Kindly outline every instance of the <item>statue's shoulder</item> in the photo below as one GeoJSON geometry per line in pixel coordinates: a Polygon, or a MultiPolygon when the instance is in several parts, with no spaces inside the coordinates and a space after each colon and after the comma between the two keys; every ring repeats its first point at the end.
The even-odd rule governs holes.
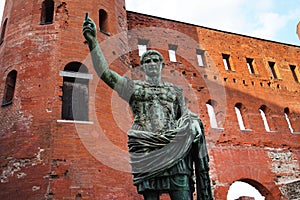
{"type": "Polygon", "coordinates": [[[168,82],[164,82],[165,87],[168,87],[173,89],[178,92],[182,92],[182,90],[183,90],[181,86],[177,85],[175,85],[172,83],[168,82]]]}

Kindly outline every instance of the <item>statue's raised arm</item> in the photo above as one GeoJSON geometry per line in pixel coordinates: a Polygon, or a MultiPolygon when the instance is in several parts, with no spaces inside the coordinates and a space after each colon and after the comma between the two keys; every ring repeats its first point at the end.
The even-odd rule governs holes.
{"type": "Polygon", "coordinates": [[[121,76],[115,72],[109,69],[109,67],[100,47],[96,36],[97,31],[95,23],[88,17],[88,13],[86,13],[84,20],[82,32],[88,44],[90,51],[94,68],[98,76],[108,85],[112,88],[114,89],[117,83],[123,79],[125,78],[121,76]]]}

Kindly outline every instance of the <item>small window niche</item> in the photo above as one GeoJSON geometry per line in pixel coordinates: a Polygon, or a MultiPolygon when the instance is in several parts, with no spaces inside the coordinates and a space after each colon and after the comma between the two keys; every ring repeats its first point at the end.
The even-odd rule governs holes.
{"type": "Polygon", "coordinates": [[[222,126],[218,124],[221,122],[219,120],[218,122],[218,117],[223,117],[220,115],[217,116],[217,115],[215,110],[217,106],[217,102],[214,100],[211,99],[207,101],[206,104],[207,109],[210,121],[210,127],[214,129],[218,129],[223,130],[223,128],[219,126],[222,126]]]}
{"type": "Polygon", "coordinates": [[[12,104],[14,97],[15,88],[17,75],[17,71],[15,70],[13,70],[9,72],[7,76],[5,86],[3,99],[2,103],[2,107],[7,106],[12,104]]]}
{"type": "Polygon", "coordinates": [[[149,40],[139,39],[138,40],[138,49],[139,57],[141,57],[147,50],[147,46],[149,42],[149,40]]]}
{"type": "Polygon", "coordinates": [[[110,35],[109,29],[108,16],[107,12],[104,9],[100,9],[99,12],[99,26],[100,32],[104,33],[105,34],[110,35]]]}
{"type": "Polygon", "coordinates": [[[231,62],[231,58],[229,54],[222,54],[223,65],[224,65],[225,70],[230,71],[234,71],[233,66],[231,62]]]}
{"type": "Polygon", "coordinates": [[[169,58],[171,62],[177,62],[176,53],[178,47],[179,46],[170,44],[168,45],[169,49],[168,51],[169,53],[169,58]]]}
{"type": "Polygon", "coordinates": [[[267,132],[271,132],[270,124],[269,120],[270,122],[270,109],[265,105],[261,105],[263,106],[260,106],[259,110],[264,126],[264,127],[267,132]]]}
{"type": "Polygon", "coordinates": [[[235,111],[237,118],[240,130],[245,132],[247,131],[251,131],[251,129],[246,129],[247,125],[248,127],[248,123],[247,114],[246,116],[247,111],[246,107],[241,103],[236,103],[235,106],[235,111]]]}
{"type": "Polygon", "coordinates": [[[254,63],[254,59],[252,58],[246,58],[246,62],[248,70],[250,74],[258,74],[256,71],[255,64],[254,63]]]}
{"type": "Polygon", "coordinates": [[[205,52],[204,50],[200,49],[196,49],[197,60],[198,62],[198,66],[202,67],[206,67],[205,52]]]}
{"type": "Polygon", "coordinates": [[[8,19],[6,18],[2,26],[2,28],[0,38],[0,46],[4,41],[4,40],[6,29],[8,19]]]}
{"type": "Polygon", "coordinates": [[[293,77],[295,81],[295,82],[300,83],[300,75],[298,67],[295,65],[290,65],[290,69],[292,73],[293,77]]]}
{"type": "Polygon", "coordinates": [[[43,25],[51,24],[53,23],[54,11],[54,1],[52,0],[44,0],[42,4],[41,15],[40,24],[43,25]]]}
{"type": "Polygon", "coordinates": [[[268,64],[271,72],[272,78],[276,79],[280,79],[280,77],[278,69],[275,62],[269,61],[268,60],[268,64]]]}
{"type": "Polygon", "coordinates": [[[291,122],[290,117],[290,111],[288,107],[286,107],[285,109],[284,107],[284,112],[285,118],[287,122],[288,127],[291,133],[295,133],[294,132],[291,122]]]}

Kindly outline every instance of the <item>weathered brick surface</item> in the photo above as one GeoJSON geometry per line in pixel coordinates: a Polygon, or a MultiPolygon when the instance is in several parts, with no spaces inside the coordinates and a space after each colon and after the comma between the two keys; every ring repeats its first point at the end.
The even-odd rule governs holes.
{"type": "MultiPolygon", "coordinates": [[[[89,12],[91,18],[97,21],[99,9],[105,9],[108,13],[110,36],[99,32],[98,37],[101,46],[112,69],[133,78],[143,78],[137,67],[139,62],[137,47],[138,39],[149,40],[148,47],[161,51],[165,58],[164,80],[183,86],[188,105],[192,111],[198,113],[205,125],[210,157],[211,176],[215,199],[225,199],[230,185],[235,181],[240,180],[253,185],[268,199],[285,199],[295,197],[299,178],[299,138],[300,134],[291,134],[284,116],[284,108],[289,107],[292,126],[295,132],[300,132],[300,123],[299,84],[294,82],[289,66],[291,64],[300,67],[300,47],[243,36],[130,12],[126,12],[124,0],[112,1],[91,1],[87,3],[79,0],[55,1],[54,23],[47,25],[40,25],[40,12],[42,0],[22,1],[7,1],[3,18],[8,20],[4,41],[0,47],[0,98],[2,98],[7,74],[14,69],[18,72],[13,105],[0,108],[0,164],[1,170],[0,199],[141,199],[133,185],[128,160],[126,131],[130,128],[131,118],[128,105],[117,96],[111,89],[98,79],[92,67],[87,46],[81,33],[81,27],[85,11],[89,12]],[[61,88],[63,80],[59,73],[70,62],[82,62],[93,76],[89,83],[89,120],[94,124],[82,124],[58,122],[61,118],[61,88]],[[220,129],[210,128],[206,104],[211,98],[217,102],[215,109],[220,129]],[[235,103],[241,103],[246,107],[245,120],[246,131],[240,131],[234,109],[235,103]],[[266,132],[258,108],[264,104],[270,109],[269,118],[270,132],[266,132]],[[196,49],[204,49],[207,67],[203,68],[197,66],[196,49]],[[281,79],[272,79],[267,65],[268,61],[276,62],[281,79]],[[177,63],[168,61],[168,44],[177,45],[177,63]],[[221,53],[229,54],[235,71],[225,71],[221,53]],[[257,75],[249,74],[246,64],[246,57],[254,59],[257,75]]],[[[164,194],[163,199],[169,198],[164,194]]]]}

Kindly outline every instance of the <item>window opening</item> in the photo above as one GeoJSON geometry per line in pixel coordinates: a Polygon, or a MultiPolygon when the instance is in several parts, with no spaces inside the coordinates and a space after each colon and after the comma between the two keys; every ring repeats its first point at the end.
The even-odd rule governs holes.
{"type": "Polygon", "coordinates": [[[8,19],[6,18],[2,26],[2,29],[0,37],[0,45],[3,43],[6,30],[7,22],[8,19]]]}
{"type": "Polygon", "coordinates": [[[232,68],[230,62],[230,55],[226,54],[222,54],[223,63],[225,68],[225,70],[232,70],[232,68]]]}
{"type": "Polygon", "coordinates": [[[169,58],[171,62],[177,62],[176,55],[177,46],[175,45],[169,45],[169,51],[168,49],[169,54],[169,58]]]}
{"type": "Polygon", "coordinates": [[[139,56],[141,57],[143,54],[144,53],[147,51],[147,46],[149,41],[147,40],[139,39],[138,42],[138,48],[139,56]]]}
{"type": "Polygon", "coordinates": [[[294,79],[298,84],[299,82],[299,75],[300,77],[299,71],[297,67],[298,66],[292,65],[290,65],[290,68],[294,79]]]}
{"type": "Polygon", "coordinates": [[[100,9],[99,12],[99,27],[101,32],[108,34],[111,34],[109,33],[108,24],[108,16],[106,11],[102,9],[100,9]]]}
{"type": "Polygon", "coordinates": [[[255,74],[255,72],[253,64],[253,59],[249,58],[246,58],[247,66],[250,74],[255,74]]]}
{"type": "Polygon", "coordinates": [[[241,110],[242,106],[242,105],[241,103],[237,103],[235,106],[235,110],[238,122],[240,129],[241,130],[246,130],[245,127],[242,114],[243,114],[241,110]]]}
{"type": "Polygon", "coordinates": [[[41,19],[40,24],[43,25],[47,24],[51,24],[53,23],[54,9],[54,1],[52,0],[45,0],[44,2],[43,0],[42,6],[41,19]]]}
{"type": "Polygon", "coordinates": [[[268,61],[270,62],[268,62],[272,76],[274,79],[278,79],[278,75],[277,70],[275,64],[275,62],[268,61]]]}
{"type": "Polygon", "coordinates": [[[204,51],[205,50],[197,49],[196,52],[197,56],[198,64],[200,67],[204,67],[205,66],[204,51]]]}
{"type": "MultiPolygon", "coordinates": [[[[67,72],[66,74],[63,78],[63,84],[62,89],[63,93],[62,100],[62,119],[69,120],[73,120],[88,121],[88,96],[89,98],[88,91],[88,86],[89,80],[85,78],[80,78],[73,76],[67,76],[67,72]]],[[[64,71],[71,72],[88,73],[87,69],[85,66],[78,62],[71,62],[73,63],[69,63],[65,68],[64,71]]]]}
{"type": "Polygon", "coordinates": [[[139,44],[138,47],[139,56],[141,57],[147,50],[147,45],[145,45],[139,44]]]}
{"type": "Polygon", "coordinates": [[[217,120],[216,117],[213,105],[215,103],[211,100],[209,100],[206,104],[208,112],[208,113],[210,120],[210,124],[211,128],[218,128],[217,120]]]}
{"type": "Polygon", "coordinates": [[[259,110],[260,113],[262,118],[265,129],[267,132],[270,132],[269,124],[268,123],[266,113],[266,109],[267,111],[266,105],[265,107],[264,105],[260,107],[259,110]]]}
{"type": "Polygon", "coordinates": [[[285,108],[284,111],[285,118],[287,122],[290,132],[293,133],[294,131],[291,124],[290,117],[290,113],[289,108],[285,108]]]}
{"type": "Polygon", "coordinates": [[[12,104],[14,96],[16,80],[17,76],[17,72],[16,70],[12,70],[7,76],[6,81],[4,93],[2,104],[2,106],[6,106],[12,104]]]}

